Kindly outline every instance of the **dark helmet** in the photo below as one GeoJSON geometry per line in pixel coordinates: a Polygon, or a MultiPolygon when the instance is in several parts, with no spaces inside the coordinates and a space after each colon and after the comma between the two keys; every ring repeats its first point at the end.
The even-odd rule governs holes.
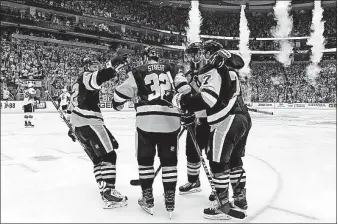
{"type": "Polygon", "coordinates": [[[185,55],[186,61],[190,63],[190,69],[193,70],[199,70],[201,61],[202,61],[203,57],[202,47],[202,43],[200,42],[194,42],[190,44],[189,44],[185,51],[185,55]]]}
{"type": "Polygon", "coordinates": [[[145,62],[147,60],[151,59],[157,61],[159,61],[160,54],[158,50],[156,48],[149,46],[147,47],[143,50],[141,54],[142,54],[143,61],[145,62]]]}
{"type": "Polygon", "coordinates": [[[92,55],[90,55],[82,59],[82,66],[85,70],[86,71],[94,71],[99,69],[98,66],[99,68],[100,62],[94,58],[96,58],[96,57],[92,55]]]}
{"type": "Polygon", "coordinates": [[[210,52],[210,55],[214,54],[216,52],[221,49],[223,49],[223,45],[216,41],[212,40],[207,40],[209,41],[205,41],[202,46],[203,50],[203,53],[206,54],[208,52],[210,52]]]}

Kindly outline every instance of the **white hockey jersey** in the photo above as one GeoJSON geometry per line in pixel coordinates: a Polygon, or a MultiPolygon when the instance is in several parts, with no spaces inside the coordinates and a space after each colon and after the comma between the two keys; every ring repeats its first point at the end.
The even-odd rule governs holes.
{"type": "Polygon", "coordinates": [[[33,104],[35,100],[34,99],[35,95],[36,97],[36,90],[33,88],[29,88],[25,90],[24,91],[24,97],[23,104],[25,105],[29,104],[33,104]]]}
{"type": "Polygon", "coordinates": [[[63,106],[68,105],[68,104],[70,100],[70,94],[67,92],[62,93],[59,97],[60,102],[60,106],[63,106]]]}

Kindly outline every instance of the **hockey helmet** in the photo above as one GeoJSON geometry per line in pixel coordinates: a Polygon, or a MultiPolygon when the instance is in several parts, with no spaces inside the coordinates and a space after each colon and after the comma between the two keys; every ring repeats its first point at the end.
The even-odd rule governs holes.
{"type": "Polygon", "coordinates": [[[211,56],[212,55],[221,49],[223,49],[222,43],[221,45],[219,42],[212,40],[207,40],[209,41],[205,41],[202,46],[203,52],[203,54],[206,60],[209,60],[211,56]]]}
{"type": "Polygon", "coordinates": [[[202,47],[202,43],[200,42],[194,42],[190,44],[189,44],[185,51],[185,57],[186,61],[190,63],[190,69],[193,70],[199,70],[200,66],[201,68],[200,63],[202,62],[203,56],[202,47]]]}
{"type": "Polygon", "coordinates": [[[98,60],[95,59],[95,56],[89,55],[89,56],[84,58],[82,61],[82,66],[83,66],[85,71],[89,71],[91,72],[99,70],[99,68],[100,64],[98,60]]]}
{"type": "Polygon", "coordinates": [[[159,51],[155,48],[150,46],[147,46],[142,52],[141,54],[142,56],[143,63],[147,63],[149,59],[157,61],[159,61],[160,55],[159,51]]]}

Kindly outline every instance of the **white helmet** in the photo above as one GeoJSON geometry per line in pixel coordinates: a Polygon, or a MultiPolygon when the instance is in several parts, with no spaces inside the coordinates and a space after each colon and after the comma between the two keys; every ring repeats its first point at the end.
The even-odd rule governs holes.
{"type": "Polygon", "coordinates": [[[62,90],[63,92],[67,92],[67,88],[65,86],[62,90]]]}
{"type": "Polygon", "coordinates": [[[28,88],[31,88],[35,85],[32,83],[28,83],[27,87],[28,85],[28,88]]]}

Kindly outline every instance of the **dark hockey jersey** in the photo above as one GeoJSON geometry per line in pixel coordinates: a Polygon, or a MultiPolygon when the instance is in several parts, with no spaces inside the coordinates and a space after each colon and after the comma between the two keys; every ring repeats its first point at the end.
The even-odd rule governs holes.
{"type": "Polygon", "coordinates": [[[110,67],[108,68],[93,72],[84,72],[77,80],[73,85],[70,99],[70,103],[69,110],[72,110],[71,117],[71,124],[76,127],[88,125],[103,125],[104,123],[103,117],[99,105],[100,102],[99,97],[99,92],[103,83],[107,81],[116,76],[116,71],[110,67]]]}
{"type": "Polygon", "coordinates": [[[151,132],[157,132],[166,133],[175,131],[180,128],[180,114],[177,108],[172,107],[171,103],[172,97],[175,91],[183,92],[190,88],[186,83],[188,82],[176,81],[184,77],[176,74],[181,72],[176,67],[170,64],[162,63],[150,63],[136,67],[127,73],[128,77],[120,86],[116,87],[114,94],[113,104],[115,108],[134,97],[138,98],[135,103],[136,115],[136,126],[144,131],[151,132]],[[174,82],[178,84],[174,86],[174,82]]]}
{"type": "Polygon", "coordinates": [[[224,65],[219,68],[215,68],[215,67],[208,64],[202,68],[198,75],[201,81],[200,93],[186,95],[182,97],[184,107],[191,111],[199,111],[205,108],[207,113],[207,118],[209,125],[217,124],[225,119],[229,114],[234,113],[239,113],[244,112],[245,108],[243,108],[239,101],[240,91],[240,83],[237,74],[234,70],[230,70],[224,65]]]}

